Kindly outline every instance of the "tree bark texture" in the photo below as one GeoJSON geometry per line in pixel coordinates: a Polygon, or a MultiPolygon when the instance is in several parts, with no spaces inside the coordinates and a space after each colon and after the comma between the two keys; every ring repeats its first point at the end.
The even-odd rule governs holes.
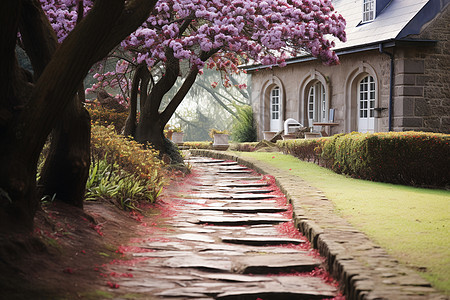
{"type": "Polygon", "coordinates": [[[57,200],[82,208],[84,198],[86,182],[89,176],[90,158],[90,135],[91,131],[89,114],[80,101],[72,101],[63,114],[61,119],[51,134],[51,145],[50,150],[41,173],[41,179],[39,182],[39,195],[53,197],[57,200]]]}

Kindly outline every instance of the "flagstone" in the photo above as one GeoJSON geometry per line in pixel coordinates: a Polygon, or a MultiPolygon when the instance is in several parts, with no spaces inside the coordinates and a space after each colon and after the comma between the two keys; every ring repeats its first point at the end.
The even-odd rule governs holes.
{"type": "Polygon", "coordinates": [[[192,254],[187,256],[179,256],[170,258],[165,260],[164,265],[169,267],[176,268],[196,268],[213,270],[220,271],[231,271],[232,267],[232,263],[229,259],[225,257],[215,256],[203,256],[192,254]]]}
{"type": "Polygon", "coordinates": [[[226,162],[224,161],[226,160],[210,159],[200,159],[196,160],[193,160],[189,162],[194,162],[200,164],[218,164],[226,162]]]}
{"type": "Polygon", "coordinates": [[[227,212],[240,213],[252,213],[271,212],[282,212],[287,210],[286,208],[269,206],[239,206],[231,207],[233,206],[229,206],[225,207],[202,207],[198,209],[201,210],[214,210],[227,212]]]}
{"type": "Polygon", "coordinates": [[[269,237],[266,236],[262,237],[223,237],[221,238],[223,242],[228,243],[258,246],[274,245],[293,244],[299,244],[307,242],[305,240],[289,238],[275,237],[269,237]]]}
{"type": "Polygon", "coordinates": [[[192,198],[196,198],[213,199],[229,199],[233,196],[225,193],[199,193],[197,194],[191,194],[187,197],[192,198]]]}
{"type": "Polygon", "coordinates": [[[321,260],[310,256],[306,256],[283,254],[267,254],[265,255],[260,255],[239,257],[239,258],[234,267],[235,272],[246,274],[268,274],[298,272],[309,272],[320,266],[322,262],[321,260]]]}
{"type": "Polygon", "coordinates": [[[188,234],[180,234],[175,236],[177,239],[193,241],[210,242],[215,242],[215,239],[210,236],[202,234],[192,234],[186,233],[188,234]]]}
{"type": "Polygon", "coordinates": [[[263,199],[275,198],[279,197],[275,195],[257,194],[252,194],[248,193],[250,194],[235,194],[231,195],[232,199],[263,199]]]}
{"type": "Polygon", "coordinates": [[[234,216],[236,217],[228,216],[221,216],[223,217],[215,216],[205,216],[197,219],[194,223],[201,224],[223,225],[236,226],[246,225],[263,224],[276,224],[289,221],[289,219],[277,217],[260,217],[258,216],[254,217],[250,217],[234,216]]]}
{"type": "Polygon", "coordinates": [[[225,274],[220,273],[216,274],[198,275],[201,277],[209,279],[225,281],[238,282],[256,282],[269,281],[273,281],[272,277],[260,276],[245,275],[239,274],[225,274]]]}
{"type": "Polygon", "coordinates": [[[252,170],[246,169],[226,169],[222,170],[218,170],[218,173],[221,174],[248,174],[252,173],[252,170]]]}

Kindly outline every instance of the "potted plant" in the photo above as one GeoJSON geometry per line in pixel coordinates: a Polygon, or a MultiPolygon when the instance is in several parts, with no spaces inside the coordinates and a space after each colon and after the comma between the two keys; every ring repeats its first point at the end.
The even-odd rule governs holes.
{"type": "Polygon", "coordinates": [[[168,139],[169,137],[169,135],[173,143],[178,144],[182,144],[183,142],[183,138],[184,134],[181,128],[182,127],[174,127],[170,128],[170,125],[167,130],[167,134],[166,135],[168,139]]]}
{"type": "Polygon", "coordinates": [[[229,133],[227,130],[223,130],[211,129],[209,133],[210,136],[213,140],[213,149],[221,150],[225,150],[229,147],[228,141],[229,137],[229,133]]]}

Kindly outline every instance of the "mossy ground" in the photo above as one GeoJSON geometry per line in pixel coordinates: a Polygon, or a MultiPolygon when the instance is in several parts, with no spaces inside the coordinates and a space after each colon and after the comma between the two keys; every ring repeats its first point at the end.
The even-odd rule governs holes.
{"type": "Polygon", "coordinates": [[[434,287],[450,295],[450,191],[419,188],[360,180],[337,174],[329,170],[282,153],[239,152],[238,156],[255,158],[301,178],[325,193],[326,197],[336,205],[336,212],[351,222],[355,227],[364,232],[374,241],[403,263],[419,271],[422,276],[431,282],[434,287]]]}

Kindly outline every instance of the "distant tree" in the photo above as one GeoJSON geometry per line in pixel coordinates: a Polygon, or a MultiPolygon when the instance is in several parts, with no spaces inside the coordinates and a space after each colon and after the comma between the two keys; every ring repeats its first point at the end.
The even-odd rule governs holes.
{"type": "MultiPolygon", "coordinates": [[[[89,147],[89,118],[80,109],[78,114],[79,101],[74,97],[83,79],[93,64],[108,54],[112,49],[146,20],[157,0],[96,0],[89,13],[71,31],[59,46],[55,33],[38,0],[0,0],[0,38],[1,42],[0,49],[2,64],[0,71],[0,87],[2,92],[0,102],[0,232],[16,232],[31,231],[33,224],[33,217],[38,206],[36,186],[36,176],[38,157],[50,132],[57,127],[62,118],[70,117],[67,131],[70,135],[61,141],[59,149],[68,153],[62,157],[69,157],[68,169],[54,169],[56,173],[67,180],[74,179],[74,183],[67,185],[79,193],[76,187],[84,188],[86,171],[89,167],[89,158],[81,148],[89,147]],[[19,32],[21,44],[31,61],[34,73],[33,77],[18,65],[15,50],[19,32]],[[78,120],[74,115],[83,117],[78,120]]],[[[83,8],[83,1],[61,1],[62,3],[76,3],[83,8]]],[[[80,206],[79,199],[71,199],[72,204],[80,206]]],[[[47,2],[56,6],[54,1],[47,2]]]]}

